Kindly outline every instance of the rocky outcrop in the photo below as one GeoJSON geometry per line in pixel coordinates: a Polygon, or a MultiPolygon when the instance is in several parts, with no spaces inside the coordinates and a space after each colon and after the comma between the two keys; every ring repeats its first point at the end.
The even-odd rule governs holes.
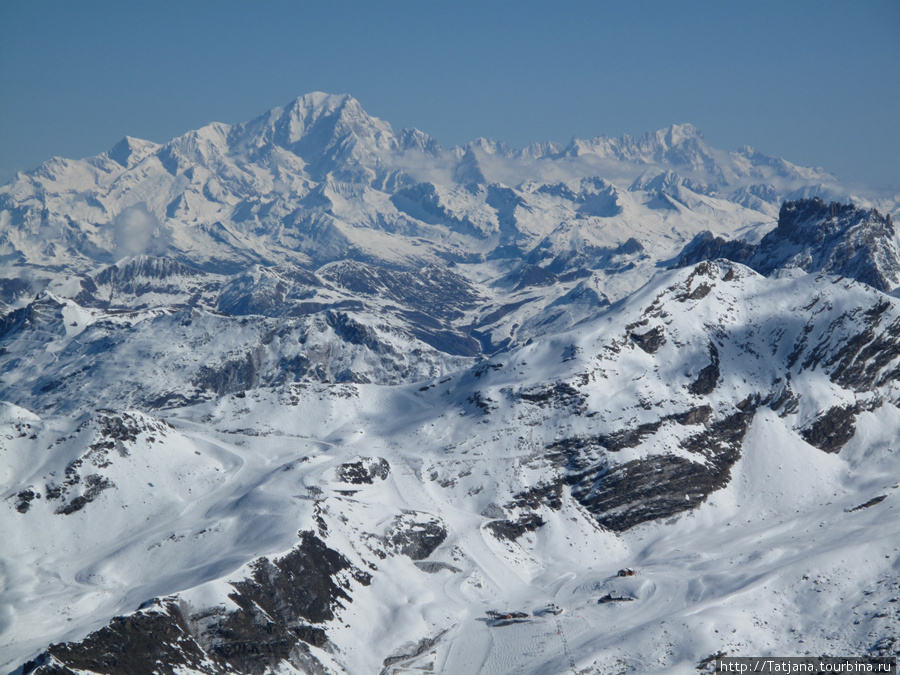
{"type": "Polygon", "coordinates": [[[796,268],[809,273],[819,272],[850,278],[883,291],[889,291],[900,285],[900,242],[890,216],[884,216],[875,209],[864,209],[854,205],[835,202],[828,204],[818,198],[784,202],[781,208],[776,228],[770,232],[755,246],[739,241],[727,241],[705,232],[698,235],[684,248],[675,266],[681,267],[716,258],[724,258],[744,264],[767,276],[778,270],[796,268]]]}
{"type": "Polygon", "coordinates": [[[392,523],[385,538],[385,542],[389,548],[416,561],[420,561],[429,557],[446,539],[448,533],[443,524],[439,519],[424,513],[409,512],[396,517],[392,523]]]}
{"type": "Polygon", "coordinates": [[[533,512],[528,512],[523,514],[514,520],[508,519],[491,521],[486,525],[496,536],[510,541],[514,541],[526,533],[535,531],[545,524],[544,519],[539,515],[533,512]]]}
{"type": "Polygon", "coordinates": [[[84,670],[111,675],[175,675],[187,669],[206,675],[223,675],[230,673],[257,675],[278,670],[281,665],[289,664],[301,672],[318,674],[327,672],[311,653],[308,645],[323,647],[328,641],[325,627],[342,605],[350,601],[350,579],[361,585],[370,584],[370,576],[354,567],[344,556],[329,547],[311,531],[300,532],[300,543],[287,555],[277,558],[260,558],[252,564],[250,577],[232,583],[234,590],[229,597],[238,608],[232,610],[222,606],[194,608],[176,597],[153,600],[133,614],[116,617],[105,627],[76,642],[51,645],[48,650],[23,667],[23,673],[38,675],[69,675],[84,670]]]}
{"type": "Polygon", "coordinates": [[[657,326],[644,333],[630,333],[630,339],[635,343],[644,351],[649,354],[653,354],[657,352],[662,345],[666,342],[665,330],[661,326],[657,326]]]}
{"type": "Polygon", "coordinates": [[[107,626],[76,642],[51,645],[47,651],[24,665],[22,671],[24,675],[71,675],[85,671],[115,675],[173,675],[187,669],[206,675],[219,675],[228,672],[228,666],[210,659],[193,635],[191,627],[178,604],[172,600],[155,602],[145,609],[130,615],[113,618],[107,626]]]}
{"type": "MultiPolygon", "coordinates": [[[[578,443],[555,444],[556,457],[566,463],[565,482],[572,486],[572,496],[594,516],[598,523],[612,530],[623,531],[641,523],[673,516],[697,507],[713,493],[728,484],[732,467],[740,456],[741,444],[757,407],[756,401],[748,401],[740,411],[722,419],[708,423],[707,428],[681,442],[681,447],[697,458],[692,459],[672,454],[652,455],[618,464],[609,463],[602,459],[599,463],[586,462],[578,443]]],[[[701,409],[690,414],[696,419],[706,417],[706,410],[701,409]]],[[[636,434],[628,442],[638,444],[642,434],[636,434]]]]}
{"type": "Polygon", "coordinates": [[[388,476],[390,472],[390,466],[386,459],[375,457],[366,457],[354,462],[344,463],[338,468],[337,475],[338,480],[342,482],[359,485],[364,484],[373,484],[375,479],[385,480],[388,476]]]}
{"type": "Polygon", "coordinates": [[[833,407],[821,415],[811,424],[800,432],[802,437],[810,444],[828,453],[838,453],[843,447],[854,435],[856,431],[855,420],[860,407],[854,405],[833,407]]]}
{"type": "Polygon", "coordinates": [[[694,381],[689,385],[688,390],[690,393],[698,396],[704,396],[710,394],[715,388],[720,376],[720,363],[718,351],[715,345],[710,341],[709,350],[710,364],[701,369],[694,381]]]}

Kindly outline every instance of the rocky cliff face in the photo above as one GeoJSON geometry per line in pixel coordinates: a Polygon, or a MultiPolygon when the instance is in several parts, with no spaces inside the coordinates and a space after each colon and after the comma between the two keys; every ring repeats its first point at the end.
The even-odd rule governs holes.
{"type": "Polygon", "coordinates": [[[237,609],[202,608],[198,611],[177,598],[156,599],[145,604],[138,612],[114,618],[110,624],[77,643],[53,645],[36,659],[23,665],[22,672],[38,675],[63,674],[87,671],[121,674],[196,672],[210,675],[222,673],[264,673],[286,667],[309,673],[326,673],[323,665],[311,654],[308,646],[325,647],[328,643],[327,633],[318,625],[334,618],[334,608],[352,600],[346,590],[353,584],[366,586],[372,576],[355,568],[340,554],[330,549],[312,532],[301,532],[299,544],[287,554],[273,560],[262,558],[254,561],[250,577],[234,582],[229,598],[237,609]]]}
{"type": "Polygon", "coordinates": [[[882,291],[890,291],[900,286],[900,239],[891,219],[875,210],[834,202],[827,204],[820,199],[815,198],[783,203],[777,225],[756,245],[714,237],[709,233],[701,233],[686,247],[679,259],[678,265],[692,264],[704,259],[724,258],[746,264],[763,274],[769,275],[777,271],[794,269],[809,273],[824,273],[852,278],[882,291]]]}

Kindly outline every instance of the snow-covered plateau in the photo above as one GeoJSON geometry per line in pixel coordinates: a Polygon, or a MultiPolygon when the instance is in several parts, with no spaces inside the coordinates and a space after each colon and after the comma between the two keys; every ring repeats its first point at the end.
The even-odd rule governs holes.
{"type": "Polygon", "coordinates": [[[694,126],[680,125],[643,136],[539,144],[517,151],[485,138],[448,151],[418,129],[396,132],[350,97],[313,93],[241,125],[212,124],[162,145],[127,137],[107,153],[82,160],[53,159],[0,189],[0,476],[0,670],[17,674],[420,673],[711,673],[716,656],[898,656],[900,648],[900,241],[894,224],[899,204],[852,195],[832,176],[745,148],[733,153],[711,148],[694,126]]]}

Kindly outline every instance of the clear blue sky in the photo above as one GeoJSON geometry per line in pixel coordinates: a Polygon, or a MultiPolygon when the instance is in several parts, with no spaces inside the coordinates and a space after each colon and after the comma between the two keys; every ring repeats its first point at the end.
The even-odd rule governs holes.
{"type": "Polygon", "coordinates": [[[477,2],[368,0],[364,2],[285,2],[0,0],[0,183],[54,155],[81,157],[104,152],[125,134],[162,142],[211,121],[240,122],[313,90],[354,95],[368,112],[389,121],[395,128],[416,127],[436,137],[446,148],[484,135],[520,148],[530,142],[641,133],[686,121],[698,126],[712,145],[732,151],[745,144],[803,165],[823,166],[847,183],[900,189],[900,5],[899,1],[755,0],[621,2],[481,0],[477,2]]]}

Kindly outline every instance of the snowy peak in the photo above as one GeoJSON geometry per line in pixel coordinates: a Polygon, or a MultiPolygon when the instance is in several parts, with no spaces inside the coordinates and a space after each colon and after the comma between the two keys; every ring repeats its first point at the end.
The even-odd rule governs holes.
{"type": "Polygon", "coordinates": [[[308,161],[316,157],[325,155],[336,147],[353,143],[364,143],[368,150],[395,150],[398,146],[390,124],[367,114],[357,100],[348,95],[330,95],[317,92],[300,97],[281,110],[277,109],[270,114],[274,142],[278,145],[289,149],[308,161]]]}
{"type": "Polygon", "coordinates": [[[485,185],[487,182],[482,172],[476,154],[470,145],[460,159],[454,172],[453,176],[453,180],[457,183],[464,185],[485,185]]]}
{"type": "Polygon", "coordinates": [[[209,166],[218,161],[229,152],[228,139],[231,127],[221,123],[212,123],[174,139],[160,149],[160,156],[169,156],[180,159],[187,166],[194,165],[209,166]]]}
{"type": "Polygon", "coordinates": [[[611,157],[625,161],[645,163],[668,161],[677,164],[683,163],[689,158],[695,155],[708,156],[709,147],[698,129],[690,124],[672,125],[672,126],[653,132],[649,132],[637,140],[627,134],[617,138],[602,136],[587,140],[573,139],[565,152],[571,156],[579,156],[585,154],[591,154],[601,157],[611,157]]]}
{"type": "Polygon", "coordinates": [[[704,140],[702,133],[692,124],[686,123],[684,124],[675,124],[665,129],[659,130],[652,134],[648,134],[644,137],[645,142],[654,144],[661,149],[666,150],[670,149],[685,143],[697,143],[704,140]]]}
{"type": "Polygon", "coordinates": [[[777,226],[773,234],[779,238],[798,245],[822,242],[860,226],[870,230],[877,229],[879,233],[891,238],[896,234],[888,216],[886,220],[878,211],[861,209],[852,204],[843,204],[835,202],[828,204],[818,198],[785,202],[781,207],[777,226]]]}
{"type": "Polygon", "coordinates": [[[803,167],[789,162],[782,158],[767,155],[749,146],[743,146],[733,155],[749,163],[752,168],[747,168],[748,173],[761,174],[763,168],[771,169],[778,175],[799,179],[817,180],[832,183],[836,183],[836,178],[820,167],[803,167]]]}
{"type": "Polygon", "coordinates": [[[818,271],[850,277],[884,291],[889,291],[900,285],[900,240],[889,216],[884,216],[874,209],[863,209],[850,204],[830,203],[816,198],[783,203],[777,227],[761,243],[756,262],[765,273],[778,267],[797,267],[807,272],[818,271]],[[791,255],[791,248],[798,249],[791,255]]]}
{"type": "Polygon", "coordinates": [[[654,161],[664,161],[677,166],[689,167],[693,170],[703,170],[715,175],[721,173],[712,150],[700,132],[690,124],[674,125],[651,136],[645,136],[640,145],[646,147],[645,153],[653,157],[654,161]]]}
{"type": "Polygon", "coordinates": [[[108,157],[118,163],[124,168],[131,168],[137,164],[145,157],[159,149],[159,144],[148,141],[135,138],[126,135],[124,138],[106,153],[108,157]]]}
{"type": "Polygon", "coordinates": [[[385,129],[390,133],[390,126],[368,115],[357,100],[348,95],[330,95],[317,92],[299,97],[286,106],[279,122],[283,127],[285,145],[291,145],[308,135],[328,131],[337,136],[348,134],[364,137],[385,129]]]}
{"type": "MultiPolygon", "coordinates": [[[[246,165],[293,171],[308,170],[318,180],[324,179],[332,172],[348,171],[343,179],[355,180],[358,176],[350,165],[375,166],[380,160],[380,155],[397,151],[401,147],[389,124],[367,114],[357,100],[348,95],[332,95],[317,92],[299,97],[286,106],[273,109],[249,122],[233,125],[213,123],[174,139],[160,148],[157,155],[164,168],[174,176],[197,166],[222,177],[239,175],[246,165]],[[225,165],[238,165],[237,170],[225,165]]],[[[407,134],[404,139],[408,143],[435,151],[433,140],[420,132],[407,134]]],[[[116,158],[130,157],[127,148],[116,147],[116,158]]]]}
{"type": "Polygon", "coordinates": [[[404,128],[397,134],[398,143],[403,150],[415,150],[432,156],[437,157],[441,154],[442,148],[436,139],[425,133],[415,128],[412,129],[404,128]]]}
{"type": "Polygon", "coordinates": [[[678,187],[683,185],[696,192],[701,193],[704,191],[704,186],[681,176],[673,170],[668,170],[661,172],[656,172],[652,170],[648,170],[632,183],[628,190],[631,191],[640,191],[657,192],[671,194],[676,193],[678,187]]]}
{"type": "Polygon", "coordinates": [[[712,149],[692,124],[673,125],[641,137],[575,139],[564,151],[556,144],[535,144],[520,152],[484,137],[445,152],[433,138],[416,129],[395,133],[389,123],[369,115],[354,97],[315,92],[239,125],[209,124],[161,145],[126,137],[106,154],[85,160],[54,159],[0,189],[0,202],[10,217],[0,221],[0,235],[7,257],[46,267],[80,259],[83,274],[126,254],[165,254],[201,268],[233,273],[252,263],[317,265],[348,256],[410,267],[448,259],[474,261],[510,244],[527,251],[556,229],[577,230],[611,250],[633,237],[644,239],[677,212],[688,233],[676,232],[670,256],[699,231],[709,229],[721,234],[774,223],[779,202],[791,193],[819,194],[824,176],[754,152],[730,153],[712,149]],[[633,199],[590,206],[569,201],[573,194],[553,187],[602,178],[620,192],[629,186],[633,199]],[[121,229],[139,212],[162,236],[145,245],[122,244],[121,229]],[[427,207],[411,209],[403,192],[430,183],[443,196],[440,215],[427,207]],[[485,203],[491,183],[515,191],[515,209],[485,203]]]}
{"type": "MultiPolygon", "coordinates": [[[[254,264],[300,266],[313,274],[320,266],[350,258],[389,268],[412,270],[452,259],[472,270],[479,280],[533,280],[554,294],[546,299],[547,307],[573,290],[576,280],[604,270],[598,292],[614,301],[639,287],[655,273],[654,262],[671,259],[697,234],[707,229],[727,239],[752,232],[755,239],[774,226],[781,200],[799,190],[816,195],[822,182],[812,169],[806,178],[786,163],[754,153],[729,153],[711,148],[692,124],[675,125],[640,137],[575,139],[566,151],[553,144],[533,145],[520,152],[483,138],[445,152],[432,137],[413,129],[395,133],[389,124],[368,114],[354,97],[310,93],[243,124],[209,124],[160,146],[128,137],[107,153],[87,160],[54,159],[0,189],[0,239],[4,259],[35,267],[41,285],[67,265],[86,277],[126,255],[164,256],[218,275],[233,275],[254,264]],[[629,240],[640,241],[645,250],[634,259],[619,252],[629,240]],[[516,270],[502,262],[529,255],[529,269],[516,270]],[[579,269],[563,269],[579,259],[579,269]]],[[[13,308],[28,301],[0,286],[0,301],[13,308]]],[[[511,316],[506,330],[524,326],[535,317],[511,316]]],[[[193,297],[188,280],[177,304],[193,297]]],[[[497,305],[520,303],[524,299],[503,297],[497,305]]],[[[568,315],[566,326],[584,317],[568,315]]],[[[544,301],[529,297],[530,308],[544,301]]]]}
{"type": "Polygon", "coordinates": [[[464,146],[464,153],[467,154],[473,150],[477,150],[487,155],[495,155],[508,158],[516,157],[517,153],[505,143],[482,137],[478,137],[472,142],[464,146]]]}

